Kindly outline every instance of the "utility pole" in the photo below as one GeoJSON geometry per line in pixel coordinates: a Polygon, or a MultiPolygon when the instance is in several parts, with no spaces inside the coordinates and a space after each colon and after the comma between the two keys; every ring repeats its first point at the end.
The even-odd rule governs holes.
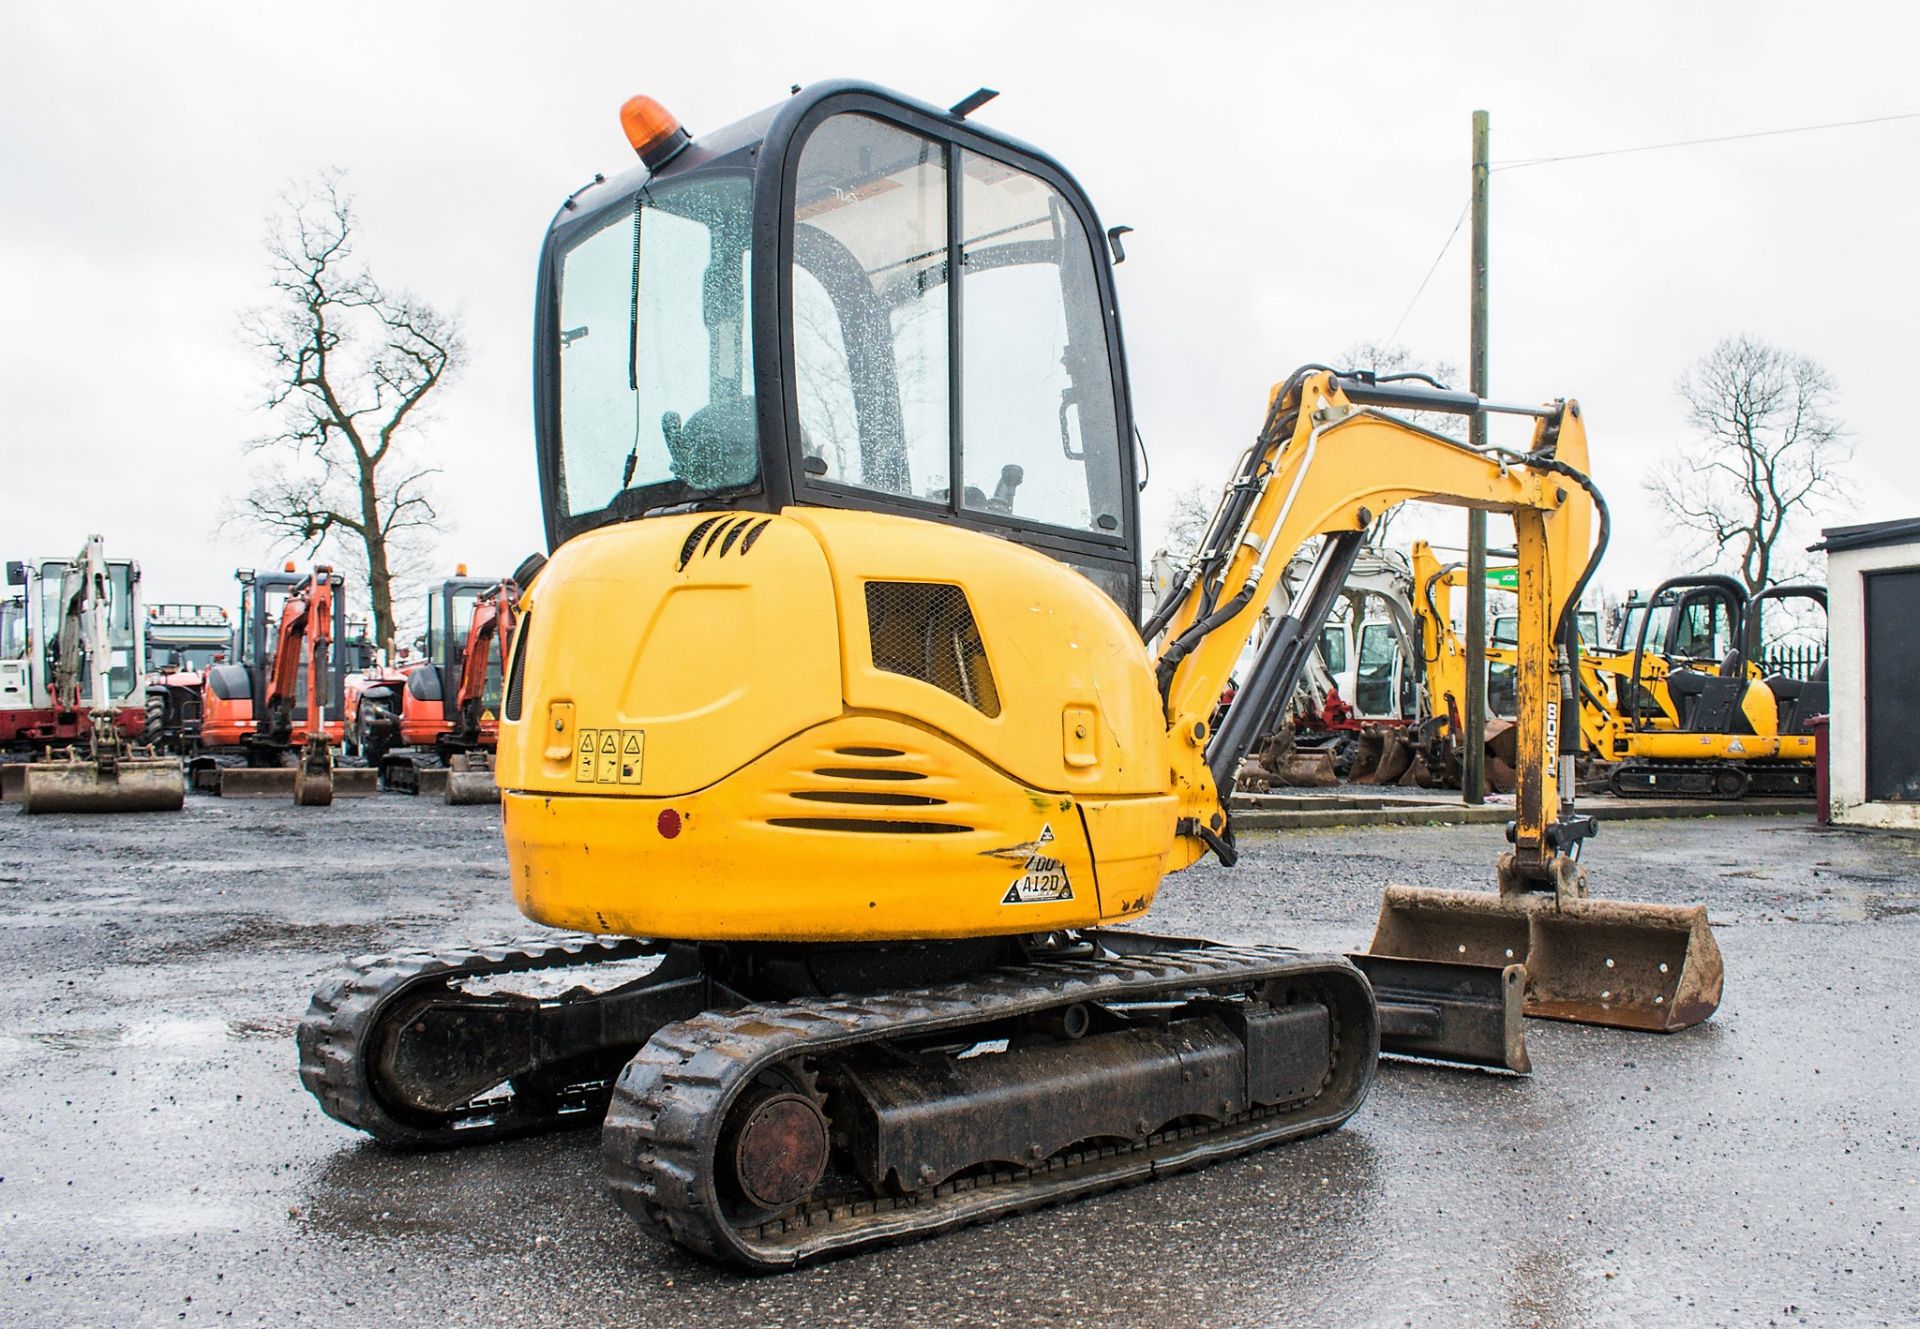
{"type": "MultiPolygon", "coordinates": [[[[1487,517],[1484,510],[1469,510],[1467,569],[1463,779],[1463,801],[1471,806],[1485,802],[1486,624],[1487,517]]],[[[1489,113],[1478,109],[1472,116],[1471,268],[1470,327],[1470,391],[1484,399],[1488,392],[1488,277],[1489,113]]],[[[1479,411],[1469,418],[1469,443],[1477,449],[1487,446],[1487,415],[1479,411]]]]}

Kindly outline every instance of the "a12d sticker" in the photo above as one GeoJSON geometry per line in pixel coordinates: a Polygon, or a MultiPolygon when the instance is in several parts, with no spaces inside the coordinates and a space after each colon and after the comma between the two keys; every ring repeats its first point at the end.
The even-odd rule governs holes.
{"type": "Polygon", "coordinates": [[[574,777],[577,783],[635,784],[641,782],[645,732],[637,729],[583,728],[579,731],[576,747],[574,777]]]}
{"type": "Polygon", "coordinates": [[[1043,824],[1040,833],[1032,843],[1021,875],[1011,883],[1002,900],[1003,905],[1058,902],[1072,900],[1074,895],[1065,864],[1047,853],[1046,849],[1056,837],[1049,824],[1043,824]]]}

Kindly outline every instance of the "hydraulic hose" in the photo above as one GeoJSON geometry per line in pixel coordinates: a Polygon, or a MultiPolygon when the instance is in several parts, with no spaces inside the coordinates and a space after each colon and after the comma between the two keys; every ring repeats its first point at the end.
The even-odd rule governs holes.
{"type": "Polygon", "coordinates": [[[1165,649],[1155,669],[1163,702],[1169,697],[1172,678],[1180,663],[1210,634],[1242,611],[1258,587],[1251,579],[1227,604],[1216,609],[1214,578],[1223,570],[1238,545],[1240,533],[1259,494],[1263,468],[1294,431],[1298,417],[1300,392],[1306,378],[1314,372],[1334,372],[1327,365],[1309,364],[1294,370],[1274,397],[1253,446],[1248,451],[1246,465],[1222,501],[1191,565],[1142,628],[1143,639],[1150,642],[1165,630],[1199,577],[1202,595],[1193,623],[1165,649]]]}

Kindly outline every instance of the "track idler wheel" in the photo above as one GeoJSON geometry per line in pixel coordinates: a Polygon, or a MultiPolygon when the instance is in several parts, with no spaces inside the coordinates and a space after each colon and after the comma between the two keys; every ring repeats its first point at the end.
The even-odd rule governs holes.
{"type": "Polygon", "coordinates": [[[771,1214],[793,1206],[811,1195],[826,1175],[831,1145],[827,1121],[817,1102],[801,1093],[755,1085],[730,1112],[721,1155],[742,1200],[753,1209],[771,1214]]]}

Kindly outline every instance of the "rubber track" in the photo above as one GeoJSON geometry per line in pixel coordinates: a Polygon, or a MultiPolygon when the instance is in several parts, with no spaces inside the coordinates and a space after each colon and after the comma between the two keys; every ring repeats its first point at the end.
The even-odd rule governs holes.
{"type": "Polygon", "coordinates": [[[329,977],[317,990],[297,1033],[301,1080],[327,1114],[386,1143],[422,1146],[466,1144],[590,1122],[595,1116],[567,1100],[534,1112],[517,1100],[502,1110],[449,1121],[437,1127],[397,1117],[382,1103],[370,1079],[384,1016],[398,997],[426,986],[444,986],[457,980],[626,960],[659,952],[659,945],[641,940],[568,935],[559,940],[544,937],[456,951],[402,953],[357,958],[329,977]]]}
{"type": "Polygon", "coordinates": [[[1364,1102],[1377,1060],[1378,1034],[1366,981],[1343,959],[1272,948],[1207,947],[1115,959],[1071,959],[1000,971],[935,989],[850,1000],[801,1001],[708,1012],[659,1030],[626,1067],[616,1085],[603,1128],[603,1158],[608,1186],[618,1202],[646,1226],[663,1226],[674,1241],[712,1258],[757,1269],[781,1269],[826,1255],[918,1237],[1040,1206],[1338,1126],[1364,1102]],[[817,1203],[750,1231],[734,1227],[722,1215],[711,1164],[732,1097],[769,1065],[789,1058],[1015,1017],[1079,1001],[1139,1000],[1289,978],[1355,986],[1366,1006],[1365,1047],[1342,1048],[1341,1005],[1332,1006],[1335,1046],[1330,1082],[1346,1067],[1358,1076],[1347,1098],[1308,1112],[1303,1104],[1253,1112],[1217,1128],[1168,1130],[1137,1145],[1056,1158],[1019,1172],[950,1181],[927,1196],[817,1203]]]}

